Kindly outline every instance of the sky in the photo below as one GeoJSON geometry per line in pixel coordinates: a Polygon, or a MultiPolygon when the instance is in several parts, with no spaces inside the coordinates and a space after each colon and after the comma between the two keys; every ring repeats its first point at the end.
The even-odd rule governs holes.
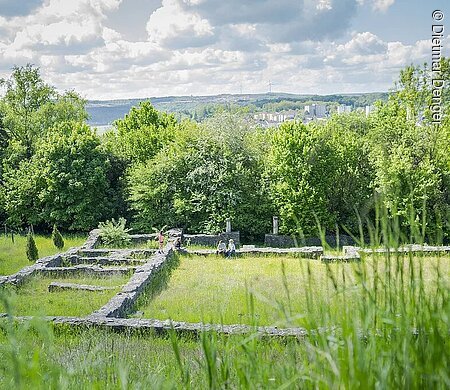
{"type": "Polygon", "coordinates": [[[386,91],[392,88],[400,70],[409,64],[430,63],[432,24],[444,25],[443,55],[450,56],[450,1],[446,0],[200,0],[0,0],[0,77],[9,77],[13,66],[31,63],[40,67],[43,79],[61,91],[74,90],[86,98],[103,100],[178,95],[209,95],[225,93],[264,93],[269,91],[305,94],[324,94],[386,91]],[[439,22],[432,20],[433,10],[441,10],[445,18],[439,22]]]}

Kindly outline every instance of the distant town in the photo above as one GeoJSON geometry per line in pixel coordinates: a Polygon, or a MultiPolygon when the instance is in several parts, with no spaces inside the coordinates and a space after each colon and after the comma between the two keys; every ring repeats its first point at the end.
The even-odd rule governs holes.
{"type": "Polygon", "coordinates": [[[88,101],[87,110],[90,116],[89,125],[105,129],[110,128],[115,120],[122,118],[134,106],[145,100],[150,100],[157,110],[173,113],[178,120],[191,119],[201,122],[214,114],[217,110],[226,109],[245,112],[251,118],[262,127],[271,127],[276,126],[286,121],[297,120],[306,123],[316,120],[321,121],[325,120],[335,113],[365,112],[368,116],[374,109],[374,102],[379,100],[386,101],[387,93],[382,92],[378,93],[369,93],[338,95],[298,95],[282,93],[248,94],[201,96],[183,96],[153,97],[146,99],[135,99],[100,101],[88,101]]]}
{"type": "Polygon", "coordinates": [[[354,107],[350,105],[339,105],[336,107],[329,107],[324,104],[311,104],[305,105],[304,109],[294,110],[289,110],[277,112],[259,112],[253,115],[253,119],[258,122],[261,126],[266,127],[276,126],[282,122],[296,120],[304,122],[302,123],[307,123],[314,120],[325,120],[334,113],[340,114],[349,113],[353,111],[364,112],[368,116],[374,109],[374,105],[367,105],[364,107],[354,107]]]}

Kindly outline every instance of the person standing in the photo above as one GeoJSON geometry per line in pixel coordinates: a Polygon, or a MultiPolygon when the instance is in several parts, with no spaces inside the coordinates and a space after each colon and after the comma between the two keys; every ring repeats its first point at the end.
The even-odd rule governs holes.
{"type": "Polygon", "coordinates": [[[164,235],[162,230],[160,230],[158,235],[159,249],[160,252],[163,252],[164,240],[164,235]]]}

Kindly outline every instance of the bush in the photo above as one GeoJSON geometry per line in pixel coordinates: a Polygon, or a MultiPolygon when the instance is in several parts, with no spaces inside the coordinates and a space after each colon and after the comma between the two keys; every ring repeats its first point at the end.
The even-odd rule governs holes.
{"type": "Polygon", "coordinates": [[[123,218],[121,218],[116,222],[114,218],[110,221],[102,222],[99,223],[100,235],[103,245],[110,247],[118,247],[116,248],[126,247],[129,243],[131,239],[128,233],[130,230],[125,227],[127,221],[123,218]]]}
{"type": "Polygon", "coordinates": [[[64,247],[64,242],[63,238],[61,234],[57,228],[56,224],[54,224],[52,234],[52,239],[54,244],[56,248],[61,249],[64,247]]]}
{"type": "Polygon", "coordinates": [[[27,235],[26,250],[26,254],[29,261],[34,262],[39,258],[38,250],[33,236],[30,230],[27,235]]]}

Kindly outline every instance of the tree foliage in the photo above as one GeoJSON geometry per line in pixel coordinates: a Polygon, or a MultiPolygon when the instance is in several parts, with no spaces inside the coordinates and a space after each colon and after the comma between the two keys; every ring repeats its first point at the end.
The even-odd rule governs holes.
{"type": "Polygon", "coordinates": [[[136,212],[135,223],[138,228],[148,230],[151,226],[167,224],[171,226],[179,226],[193,232],[203,232],[207,233],[223,231],[226,218],[231,218],[234,227],[249,235],[260,234],[271,220],[267,215],[267,203],[261,193],[260,176],[261,169],[246,142],[247,132],[244,125],[238,120],[223,132],[217,127],[206,126],[200,127],[187,123],[182,126],[174,140],[158,153],[155,158],[136,166],[131,172],[129,177],[131,206],[136,212]]]}
{"type": "Polygon", "coordinates": [[[24,146],[28,157],[32,155],[34,142],[58,122],[72,120],[83,121],[88,118],[85,109],[85,100],[81,99],[75,92],[71,91],[61,94],[57,92],[55,88],[45,83],[41,77],[39,68],[30,64],[24,66],[15,66],[9,79],[0,79],[0,86],[4,87],[6,91],[0,103],[0,108],[4,129],[9,139],[21,142],[24,146]]]}
{"type": "Polygon", "coordinates": [[[116,132],[111,132],[106,136],[112,146],[115,153],[123,158],[129,163],[140,162],[144,162],[151,158],[169,141],[173,139],[177,122],[172,114],[161,113],[154,109],[150,102],[141,102],[138,107],[133,107],[125,117],[115,122],[116,132]]]}
{"type": "MultiPolygon", "coordinates": [[[[272,215],[280,215],[281,231],[290,234],[317,235],[319,226],[328,233],[343,228],[353,234],[377,224],[378,207],[382,207],[388,219],[398,221],[405,241],[427,240],[440,242],[450,237],[450,120],[448,116],[450,61],[444,58],[438,65],[433,64],[434,75],[445,81],[439,92],[434,91],[430,69],[426,66],[410,66],[403,70],[387,101],[376,103],[376,110],[367,117],[360,113],[334,115],[326,121],[304,124],[291,122],[272,129],[261,129],[254,126],[246,110],[238,106],[216,107],[202,114],[202,124],[189,121],[177,122],[173,115],[159,112],[147,101],[135,107],[123,118],[115,122],[115,130],[100,138],[86,124],[85,101],[72,91],[61,94],[42,80],[38,69],[30,65],[14,68],[10,79],[1,80],[6,95],[0,100],[0,215],[11,225],[22,227],[32,224],[38,229],[47,229],[56,223],[63,230],[87,230],[98,225],[99,221],[126,216],[135,228],[147,231],[156,226],[182,227],[189,231],[210,233],[224,230],[226,218],[231,218],[233,227],[249,238],[260,238],[270,230],[272,215]],[[438,102],[442,111],[441,123],[437,126],[432,105],[438,102]]],[[[297,104],[284,97],[277,103],[272,101],[273,109],[297,104]]]]}
{"type": "Polygon", "coordinates": [[[5,205],[8,215],[8,221],[12,224],[18,226],[28,223],[32,223],[46,226],[56,224],[67,230],[77,230],[86,231],[96,226],[99,220],[110,214],[114,206],[114,195],[108,180],[110,166],[106,153],[102,150],[99,138],[93,134],[88,126],[74,122],[66,122],[57,127],[36,144],[36,152],[30,160],[22,160],[19,164],[18,168],[5,172],[5,205]]]}

